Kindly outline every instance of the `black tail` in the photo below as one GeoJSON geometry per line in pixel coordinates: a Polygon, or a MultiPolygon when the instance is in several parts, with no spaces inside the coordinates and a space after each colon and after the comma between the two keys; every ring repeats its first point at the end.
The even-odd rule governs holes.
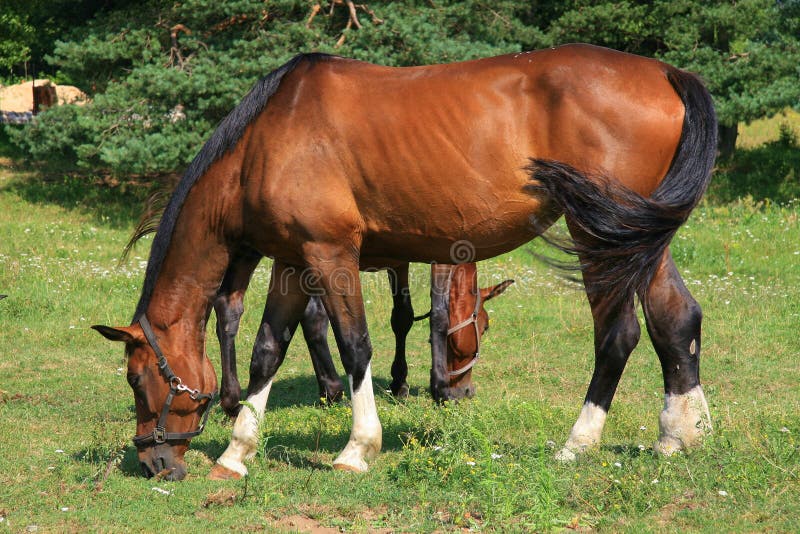
{"type": "Polygon", "coordinates": [[[579,269],[585,274],[591,273],[592,285],[587,290],[613,296],[614,302],[623,302],[645,292],[659,264],[660,259],[679,227],[685,222],[707,188],[715,158],[717,139],[717,121],[710,95],[697,76],[674,69],[667,72],[667,77],[685,105],[685,114],[681,138],[670,168],[660,185],[648,199],[608,178],[594,176],[590,178],[568,165],[550,160],[532,159],[528,170],[536,183],[530,188],[544,193],[562,209],[571,226],[573,240],[568,243],[553,243],[559,248],[582,259],[579,269]]]}

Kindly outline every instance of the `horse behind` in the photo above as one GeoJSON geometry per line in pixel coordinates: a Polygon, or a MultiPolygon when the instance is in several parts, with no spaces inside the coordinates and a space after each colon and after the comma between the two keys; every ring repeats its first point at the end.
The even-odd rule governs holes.
{"type": "MultiPolygon", "coordinates": [[[[430,391],[436,402],[474,396],[476,389],[472,381],[472,369],[480,356],[480,341],[489,324],[489,316],[484,306],[486,302],[503,293],[514,281],[509,279],[488,288],[478,288],[477,266],[472,262],[452,265],[434,263],[431,267],[431,311],[415,320],[430,317],[432,357],[430,391]]],[[[241,391],[236,366],[235,338],[244,309],[244,295],[253,272],[262,257],[254,251],[243,251],[231,262],[214,302],[217,319],[216,331],[221,350],[222,372],[220,399],[221,407],[231,416],[237,416],[241,408],[241,391]]],[[[328,315],[319,297],[311,296],[300,323],[318,383],[320,400],[330,403],[341,399],[344,388],[333,362],[327,340],[329,325],[328,315]]],[[[410,296],[408,264],[403,263],[387,269],[392,298],[391,327],[395,336],[395,354],[391,369],[392,380],[389,387],[394,397],[403,398],[410,392],[407,381],[406,339],[415,319],[410,296]]],[[[255,345],[253,359],[260,360],[262,347],[255,345]]]]}
{"type": "Polygon", "coordinates": [[[622,371],[640,336],[635,297],[642,303],[646,325],[662,367],[666,397],[655,449],[665,455],[697,443],[711,424],[699,377],[701,309],[684,285],[668,246],[705,191],[715,159],[716,119],[710,95],[697,77],[655,60],[586,45],[569,45],[558,48],[443,65],[397,69],[318,54],[299,55],[263,79],[221,123],[187,170],[171,198],[156,233],[133,323],[126,327],[96,327],[107,338],[124,342],[136,407],[138,458],[152,473],[168,469],[173,480],[185,477],[184,454],[191,438],[200,431],[217,376],[205,352],[206,320],[233,254],[244,245],[274,259],[273,277],[283,282],[270,287],[257,343],[265,349],[251,363],[246,405],[237,416],[230,443],[212,471],[212,478],[242,477],[258,446],[258,428],[276,372],[308,303],[308,283],[320,291],[349,381],[353,419],[349,442],[333,463],[335,468],[362,471],[381,447],[382,431],[375,404],[370,363],[372,353],[358,271],[398,262],[449,262],[454,245],[468,242],[473,262],[492,257],[531,241],[563,214],[573,241],[565,247],[577,256],[594,322],[595,367],[580,414],[559,456],[566,459],[597,444],[622,371]]]}

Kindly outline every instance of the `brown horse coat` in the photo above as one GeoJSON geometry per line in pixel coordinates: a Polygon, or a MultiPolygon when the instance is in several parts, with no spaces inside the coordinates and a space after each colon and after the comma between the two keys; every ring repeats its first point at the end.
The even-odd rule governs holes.
{"type": "MultiPolygon", "coordinates": [[[[530,241],[564,212],[575,244],[567,247],[579,256],[595,324],[595,371],[582,413],[565,447],[573,452],[596,442],[624,365],[640,334],[632,300],[637,291],[643,302],[648,329],[664,369],[666,400],[659,447],[668,452],[696,442],[705,403],[699,383],[700,310],[683,284],[668,252],[668,243],[704,192],[714,159],[716,123],[710,97],[696,77],[657,61],[585,44],[452,64],[393,69],[341,58],[313,55],[299,56],[265,78],[220,125],[187,171],[166,209],[154,242],[136,318],[146,314],[176,374],[201,392],[216,389],[216,379],[204,351],[205,321],[233,253],[244,245],[276,259],[260,339],[260,357],[253,360],[248,394],[249,408],[240,412],[229,448],[219,460],[214,476],[242,475],[257,445],[257,421],[264,409],[273,378],[308,300],[308,287],[320,290],[352,386],[353,426],[349,443],[334,464],[339,468],[365,470],[365,460],[380,450],[380,430],[371,387],[371,351],[357,269],[410,261],[452,263],[455,244],[468,244],[471,262],[491,257],[530,241]]],[[[138,324],[123,328],[98,328],[109,338],[126,341],[140,435],[153,429],[168,386],[158,381],[154,355],[138,324]]],[[[140,448],[140,458],[147,471],[176,468],[174,478],[182,478],[183,443],[140,448]]],[[[196,426],[203,408],[181,399],[166,419],[177,431],[196,426]]]]}

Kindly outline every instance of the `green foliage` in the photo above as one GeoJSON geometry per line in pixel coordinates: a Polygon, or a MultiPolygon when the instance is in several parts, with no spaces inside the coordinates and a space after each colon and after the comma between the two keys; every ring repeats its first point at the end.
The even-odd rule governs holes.
{"type": "Polygon", "coordinates": [[[664,33],[667,49],[661,56],[665,61],[702,74],[714,96],[717,113],[722,124],[732,125],[771,115],[787,106],[800,106],[800,86],[797,82],[800,69],[800,1],[776,2],[772,0],[719,1],[698,3],[688,0],[669,2],[660,20],[667,22],[664,33]]]}
{"type": "MultiPolygon", "coordinates": [[[[44,57],[52,51],[56,40],[67,38],[75,27],[80,31],[83,24],[111,3],[104,0],[3,0],[0,4],[0,77],[8,77],[10,81],[35,74],[39,78],[46,73],[47,67],[44,57]]],[[[136,0],[117,0],[112,4],[117,9],[129,4],[136,3],[136,0]]]]}
{"type": "MultiPolygon", "coordinates": [[[[299,52],[323,51],[387,65],[401,66],[455,61],[581,41],[653,57],[702,74],[714,95],[721,123],[728,125],[761,117],[800,102],[800,1],[751,0],[699,2],[695,0],[630,0],[594,2],[588,0],[517,2],[510,0],[374,1],[357,7],[358,28],[345,3],[320,3],[318,13],[307,0],[240,0],[225,2],[210,0],[115,2],[112,8],[102,8],[98,0],[74,2],[73,7],[56,0],[68,16],[87,15],[73,29],[46,23],[53,46],[48,58],[57,78],[89,92],[92,102],[70,111],[52,110],[42,114],[29,129],[13,138],[36,159],[55,159],[120,175],[177,172],[188,163],[215,126],[257,80],[299,52]]],[[[43,19],[41,0],[27,4],[14,0],[15,10],[0,10],[0,24],[22,24],[43,19]]],[[[23,31],[5,57],[21,57],[27,38],[23,31]]]]}
{"type": "Polygon", "coordinates": [[[800,1],[776,2],[772,0],[715,1],[676,0],[592,2],[587,0],[567,2],[569,8],[555,17],[546,33],[553,44],[582,41],[661,59],[678,67],[700,73],[713,94],[720,122],[729,125],[771,115],[787,106],[800,106],[800,26],[800,1]]]}
{"type": "Polygon", "coordinates": [[[30,127],[11,136],[37,159],[60,159],[93,169],[107,169],[117,174],[141,174],[169,172],[186,166],[213,128],[257,80],[299,52],[321,50],[390,65],[405,65],[460,60],[520,50],[520,39],[533,40],[533,31],[520,21],[527,12],[509,1],[490,7],[480,2],[446,2],[442,4],[391,2],[373,4],[374,16],[359,10],[361,29],[347,28],[349,13],[344,5],[336,7],[329,16],[327,7],[310,21],[310,5],[305,1],[283,0],[266,3],[254,0],[221,3],[208,0],[192,0],[178,4],[151,1],[111,12],[87,22],[74,39],[58,42],[50,59],[59,69],[59,77],[93,94],[92,102],[82,107],[53,109],[40,115],[30,127]]]}
{"type": "Polygon", "coordinates": [[[16,64],[26,61],[30,56],[31,51],[30,46],[34,36],[34,29],[22,16],[17,13],[10,12],[6,6],[0,9],[0,69],[9,70],[16,64]]]}

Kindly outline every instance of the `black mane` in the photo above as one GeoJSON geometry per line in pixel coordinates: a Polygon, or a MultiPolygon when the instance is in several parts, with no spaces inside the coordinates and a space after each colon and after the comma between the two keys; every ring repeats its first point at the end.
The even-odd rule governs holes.
{"type": "Polygon", "coordinates": [[[299,54],[257,82],[236,108],[231,111],[220,123],[204,146],[190,164],[172,194],[162,214],[157,210],[150,213],[139,224],[126,248],[126,252],[144,235],[156,231],[147,266],[142,293],[133,318],[134,323],[145,312],[148,307],[157,276],[164,261],[181,208],[193,186],[215,161],[234,148],[243,135],[247,127],[264,109],[269,99],[277,90],[283,77],[290,72],[303,60],[314,62],[327,59],[332,56],[316,54],[299,54]]]}

